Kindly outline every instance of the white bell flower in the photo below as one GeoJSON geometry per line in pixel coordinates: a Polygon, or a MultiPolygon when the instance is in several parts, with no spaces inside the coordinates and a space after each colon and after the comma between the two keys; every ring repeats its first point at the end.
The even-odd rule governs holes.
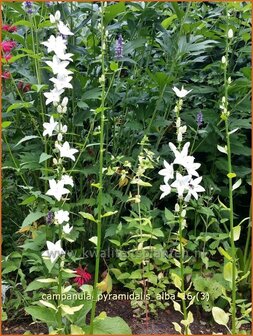
{"type": "Polygon", "coordinates": [[[70,191],[68,189],[64,188],[64,183],[61,181],[57,181],[53,179],[52,179],[48,181],[50,182],[49,183],[50,189],[45,193],[48,195],[53,196],[59,201],[61,200],[62,196],[69,193],[70,191]]]}
{"type": "Polygon", "coordinates": [[[160,189],[163,193],[161,194],[160,199],[161,199],[168,195],[169,193],[170,195],[171,189],[170,185],[166,183],[165,185],[161,185],[160,188],[160,189]]]}
{"type": "Polygon", "coordinates": [[[174,173],[173,164],[169,164],[166,160],[164,160],[164,164],[165,168],[159,171],[158,174],[164,176],[164,181],[166,185],[168,181],[174,177],[174,173]]]}
{"type": "Polygon", "coordinates": [[[191,195],[197,200],[198,200],[198,193],[200,192],[204,192],[205,190],[199,183],[201,182],[202,178],[203,177],[199,177],[193,180],[192,178],[189,182],[188,187],[188,193],[185,198],[185,201],[188,202],[190,201],[191,195]]]}
{"type": "Polygon", "coordinates": [[[60,157],[70,158],[71,160],[75,161],[75,159],[74,154],[78,152],[78,150],[73,148],[70,148],[70,146],[68,142],[66,140],[62,146],[58,144],[57,147],[59,149],[60,153],[60,157]]]}
{"type": "Polygon", "coordinates": [[[63,224],[63,222],[68,222],[69,220],[69,213],[68,211],[60,210],[54,213],[55,219],[58,225],[59,224],[63,224]]]}
{"type": "Polygon", "coordinates": [[[67,25],[66,25],[61,21],[60,20],[57,26],[58,29],[61,34],[66,36],[69,35],[74,35],[70,30],[67,25]]]}
{"type": "Polygon", "coordinates": [[[48,123],[43,123],[44,130],[43,132],[43,136],[49,135],[49,137],[51,137],[58,124],[58,122],[55,122],[53,116],[50,117],[50,122],[48,123]]]}
{"type": "Polygon", "coordinates": [[[65,185],[69,185],[73,187],[74,185],[73,178],[70,176],[66,174],[62,176],[61,180],[64,184],[65,185]]]}
{"type": "Polygon", "coordinates": [[[183,86],[182,87],[180,91],[177,87],[173,87],[173,89],[172,89],[179,98],[183,98],[193,90],[186,91],[188,90],[185,90],[183,86]]]}
{"type": "Polygon", "coordinates": [[[73,227],[74,226],[70,226],[68,222],[67,224],[63,226],[63,232],[66,234],[68,234],[72,231],[73,227]]]}
{"type": "Polygon", "coordinates": [[[56,55],[64,53],[67,47],[66,46],[66,41],[60,36],[55,37],[54,35],[51,35],[47,41],[41,43],[44,45],[48,48],[48,53],[52,52],[53,51],[56,55]]]}
{"type": "Polygon", "coordinates": [[[172,187],[177,189],[178,197],[181,198],[182,198],[184,191],[188,191],[188,190],[189,181],[191,180],[191,176],[187,175],[186,176],[182,176],[181,174],[177,172],[176,175],[176,180],[171,184],[171,188],[172,187]]]}
{"type": "Polygon", "coordinates": [[[60,74],[56,76],[58,77],[56,78],[51,78],[50,81],[52,81],[55,85],[56,89],[60,91],[61,90],[67,88],[73,88],[72,84],[69,82],[73,79],[72,78],[71,76],[68,76],[60,74]]]}
{"type": "Polygon", "coordinates": [[[65,251],[62,249],[61,244],[61,240],[58,240],[55,244],[49,241],[46,242],[48,250],[47,250],[42,253],[42,257],[50,258],[51,262],[54,263],[60,256],[65,254],[65,251]]]}
{"type": "Polygon", "coordinates": [[[69,65],[70,62],[68,61],[63,61],[59,59],[55,54],[52,61],[48,61],[44,62],[52,69],[54,75],[58,74],[67,75],[72,74],[73,72],[65,68],[69,65]]]}
{"type": "Polygon", "coordinates": [[[44,95],[47,99],[46,101],[46,105],[50,104],[51,102],[55,104],[60,102],[60,96],[64,91],[63,89],[59,90],[58,90],[55,88],[48,92],[45,92],[44,95]]]}

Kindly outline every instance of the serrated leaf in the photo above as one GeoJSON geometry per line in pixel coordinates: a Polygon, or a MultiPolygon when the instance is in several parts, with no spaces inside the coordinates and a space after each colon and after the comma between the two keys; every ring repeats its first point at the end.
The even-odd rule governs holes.
{"type": "Polygon", "coordinates": [[[227,326],[227,325],[229,321],[229,314],[227,313],[222,309],[218,307],[213,307],[212,310],[212,314],[215,321],[217,323],[221,325],[227,326]]]}

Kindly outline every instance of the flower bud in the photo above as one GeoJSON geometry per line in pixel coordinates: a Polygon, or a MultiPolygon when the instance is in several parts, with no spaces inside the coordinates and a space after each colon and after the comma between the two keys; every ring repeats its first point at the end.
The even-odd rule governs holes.
{"type": "Polygon", "coordinates": [[[181,119],[179,116],[176,121],[176,126],[178,129],[181,125],[181,119]]]}
{"type": "Polygon", "coordinates": [[[66,107],[68,103],[68,98],[66,97],[64,97],[61,104],[63,107],[66,107]]]}
{"type": "Polygon", "coordinates": [[[231,29],[229,29],[227,35],[229,39],[233,38],[233,34],[234,36],[233,31],[232,29],[231,29]]]}
{"type": "Polygon", "coordinates": [[[186,210],[184,208],[181,213],[181,217],[185,218],[184,217],[186,216],[186,210]]]}
{"type": "Polygon", "coordinates": [[[227,63],[225,55],[224,57],[223,55],[221,60],[222,64],[226,64],[227,63]]]}
{"type": "Polygon", "coordinates": [[[57,140],[60,141],[62,141],[63,138],[62,133],[59,133],[57,136],[57,140]]]}
{"type": "Polygon", "coordinates": [[[178,203],[176,203],[175,206],[175,212],[177,212],[178,213],[180,209],[180,207],[178,203]]]}
{"type": "Polygon", "coordinates": [[[231,84],[232,81],[230,76],[227,81],[228,81],[228,84],[231,84]]]}

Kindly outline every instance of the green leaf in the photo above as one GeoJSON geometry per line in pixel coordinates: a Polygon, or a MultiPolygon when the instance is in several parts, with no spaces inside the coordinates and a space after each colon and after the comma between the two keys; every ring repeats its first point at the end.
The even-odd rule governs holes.
{"type": "Polygon", "coordinates": [[[232,284],[232,270],[233,266],[232,262],[227,262],[224,266],[223,271],[223,275],[225,280],[231,282],[232,284]]]}
{"type": "Polygon", "coordinates": [[[182,329],[180,325],[176,322],[172,322],[173,326],[174,324],[175,331],[180,332],[178,333],[182,334],[182,329]]]}
{"type": "Polygon", "coordinates": [[[18,21],[12,24],[14,26],[23,26],[31,28],[33,27],[33,24],[29,21],[23,20],[19,20],[21,21],[18,21]]]}
{"type": "Polygon", "coordinates": [[[240,187],[240,186],[242,182],[242,181],[240,178],[232,187],[232,189],[233,191],[240,187]]]}
{"type": "Polygon", "coordinates": [[[221,247],[218,247],[218,250],[221,254],[222,255],[230,261],[234,259],[221,247]]]}
{"type": "Polygon", "coordinates": [[[84,218],[90,220],[94,222],[97,222],[95,218],[94,218],[92,214],[84,212],[79,212],[80,215],[84,218]]]}
{"type": "Polygon", "coordinates": [[[1,318],[2,322],[7,320],[8,318],[8,317],[5,311],[2,311],[1,318]]]}
{"type": "Polygon", "coordinates": [[[25,200],[18,204],[21,205],[27,205],[33,203],[35,203],[33,202],[37,199],[36,196],[32,195],[32,196],[27,197],[25,200]]]}
{"type": "Polygon", "coordinates": [[[51,308],[56,311],[57,311],[57,308],[51,303],[47,301],[41,300],[39,300],[40,303],[45,306],[49,308],[51,308]]]}
{"type": "Polygon", "coordinates": [[[29,284],[25,290],[27,292],[32,291],[43,288],[49,288],[47,287],[51,284],[47,283],[41,283],[36,280],[34,281],[33,281],[29,284]]]}
{"type": "Polygon", "coordinates": [[[46,153],[42,153],[40,156],[39,161],[39,163],[41,163],[47,160],[53,156],[46,153]]]}
{"type": "Polygon", "coordinates": [[[31,306],[30,306],[25,308],[25,311],[35,319],[44,322],[48,323],[47,324],[55,326],[56,324],[55,315],[55,311],[52,309],[47,307],[31,306]]]}
{"type": "Polygon", "coordinates": [[[174,14],[169,17],[163,20],[161,24],[163,28],[167,29],[171,24],[177,17],[177,16],[178,15],[174,14]]]}
{"type": "Polygon", "coordinates": [[[105,334],[126,335],[130,335],[132,334],[131,330],[127,324],[122,318],[118,317],[105,317],[104,319],[100,316],[99,318],[95,318],[94,321],[94,334],[105,334]]]}
{"type": "Polygon", "coordinates": [[[69,315],[73,315],[76,312],[82,309],[83,305],[82,303],[81,305],[73,307],[71,307],[67,305],[61,305],[61,308],[64,313],[69,315]]]}
{"type": "Polygon", "coordinates": [[[228,173],[227,176],[230,180],[231,179],[237,176],[236,175],[235,173],[228,173]]]}
{"type": "Polygon", "coordinates": [[[241,226],[239,225],[238,225],[234,227],[233,230],[234,241],[238,241],[240,237],[241,230],[241,226]]]}
{"type": "Polygon", "coordinates": [[[107,6],[105,10],[104,21],[104,22],[106,25],[121,13],[123,13],[124,12],[126,8],[125,7],[125,3],[123,2],[119,2],[119,3],[107,6]]]}
{"type": "Polygon", "coordinates": [[[4,129],[10,126],[12,123],[11,121],[5,121],[3,122],[2,123],[2,129],[4,129]]]}
{"type": "Polygon", "coordinates": [[[15,103],[9,106],[6,112],[8,113],[9,112],[13,110],[25,108],[27,109],[33,107],[33,102],[22,102],[20,103],[15,103]]]}
{"type": "Polygon", "coordinates": [[[26,136],[21,139],[14,147],[16,147],[22,143],[36,138],[40,138],[37,136],[32,135],[30,136],[26,136]]]}
{"type": "Polygon", "coordinates": [[[113,71],[117,71],[119,67],[118,65],[119,64],[113,61],[111,62],[110,63],[110,69],[113,71]]]}
{"type": "Polygon", "coordinates": [[[101,218],[108,217],[113,215],[117,213],[119,211],[111,211],[107,212],[101,216],[101,218]]]}
{"type": "Polygon", "coordinates": [[[48,213],[43,213],[39,211],[35,212],[31,212],[24,220],[22,224],[21,228],[23,228],[32,224],[32,223],[45,216],[48,213]]]}
{"type": "Polygon", "coordinates": [[[97,247],[97,236],[94,236],[90,238],[89,241],[90,241],[96,245],[97,247]]]}
{"type": "Polygon", "coordinates": [[[218,307],[213,307],[212,310],[212,314],[215,321],[217,323],[221,325],[227,326],[227,325],[229,321],[229,314],[227,313],[222,309],[218,307]]]}
{"type": "Polygon", "coordinates": [[[2,274],[7,274],[11,272],[15,271],[19,268],[14,264],[10,264],[12,265],[9,265],[3,269],[2,274]]]}
{"type": "Polygon", "coordinates": [[[81,327],[77,326],[72,324],[71,327],[71,335],[81,335],[85,334],[85,333],[81,327]]]}

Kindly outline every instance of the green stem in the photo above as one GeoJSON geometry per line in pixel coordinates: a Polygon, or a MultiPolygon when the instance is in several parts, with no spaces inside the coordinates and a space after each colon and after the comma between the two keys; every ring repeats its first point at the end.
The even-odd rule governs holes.
{"type": "MultiPolygon", "coordinates": [[[[183,294],[182,303],[184,320],[187,320],[187,316],[186,299],[185,294],[184,275],[184,255],[183,236],[183,222],[184,218],[181,215],[183,208],[182,201],[181,199],[179,203],[180,207],[179,226],[179,240],[180,260],[180,267],[181,287],[181,293],[183,294]]],[[[185,332],[184,334],[188,335],[188,326],[185,326],[185,332]]]]}
{"type": "Polygon", "coordinates": [[[104,112],[106,92],[105,89],[105,49],[104,47],[106,42],[105,39],[105,32],[103,19],[104,11],[104,6],[102,1],[101,4],[101,59],[102,77],[101,84],[102,90],[101,103],[100,108],[101,106],[100,119],[100,147],[99,154],[100,152],[99,159],[99,181],[98,204],[98,209],[97,232],[97,242],[96,255],[95,274],[94,279],[93,298],[91,314],[90,327],[90,334],[93,334],[94,325],[93,322],[95,317],[98,289],[97,287],[99,274],[100,256],[101,244],[102,222],[102,208],[103,186],[103,172],[104,150],[104,127],[105,119],[104,112]]]}

